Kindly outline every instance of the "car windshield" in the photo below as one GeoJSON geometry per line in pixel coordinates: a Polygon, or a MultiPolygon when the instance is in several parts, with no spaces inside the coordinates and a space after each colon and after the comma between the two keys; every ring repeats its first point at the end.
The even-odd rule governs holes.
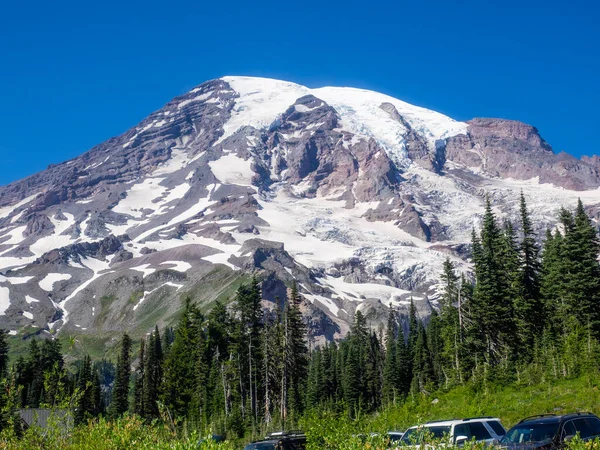
{"type": "Polygon", "coordinates": [[[503,443],[518,444],[536,442],[548,441],[552,440],[557,433],[559,425],[557,421],[553,423],[537,423],[521,424],[514,427],[508,431],[501,441],[503,443]]]}
{"type": "Polygon", "coordinates": [[[436,439],[440,439],[450,434],[450,426],[423,426],[409,429],[405,432],[402,438],[402,442],[406,444],[419,444],[426,438],[436,439]]]}
{"type": "Polygon", "coordinates": [[[244,449],[245,450],[274,450],[277,448],[274,442],[267,442],[259,443],[261,442],[257,443],[252,443],[247,445],[244,449]]]}

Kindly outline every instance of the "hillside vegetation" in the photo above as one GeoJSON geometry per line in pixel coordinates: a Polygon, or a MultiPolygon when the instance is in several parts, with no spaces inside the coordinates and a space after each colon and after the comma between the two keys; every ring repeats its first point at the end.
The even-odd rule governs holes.
{"type": "MultiPolygon", "coordinates": [[[[312,448],[335,448],[348,440],[363,441],[370,432],[402,429],[432,419],[487,415],[499,416],[508,427],[527,415],[550,412],[595,411],[599,400],[597,383],[600,360],[600,246],[596,229],[580,201],[574,213],[563,209],[560,214],[561,228],[547,233],[543,248],[538,247],[523,195],[521,199],[519,232],[510,222],[499,225],[488,200],[481,231],[473,233],[474,282],[456,272],[449,259],[444,266],[440,311],[425,322],[418,317],[412,304],[408,317],[400,317],[391,307],[386,332],[378,333],[370,328],[366,317],[358,310],[347,338],[309,351],[307,325],[302,319],[301,308],[303,300],[296,285],[292,286],[289,303],[264,311],[258,276],[238,288],[232,305],[218,303],[205,315],[189,297],[175,327],[155,330],[140,342],[137,353],[129,336],[124,333],[115,363],[104,359],[93,361],[88,354],[71,366],[66,365],[60,340],[30,341],[28,353],[9,363],[6,336],[0,333],[0,372],[8,388],[0,393],[0,426],[9,442],[15,442],[11,433],[20,434],[15,417],[16,408],[73,407],[76,429],[60,446],[76,445],[84,449],[88,438],[96,436],[90,445],[105,445],[125,439],[113,448],[126,448],[136,442],[185,448],[205,433],[225,434],[233,444],[264,436],[269,430],[305,428],[312,448]]],[[[35,432],[29,432],[22,439],[35,439],[35,432]]]]}

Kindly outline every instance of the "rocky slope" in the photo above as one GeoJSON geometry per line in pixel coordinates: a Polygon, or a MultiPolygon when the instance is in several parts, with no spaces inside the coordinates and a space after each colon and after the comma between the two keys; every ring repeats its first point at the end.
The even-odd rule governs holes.
{"type": "Polygon", "coordinates": [[[208,306],[216,298],[226,299],[256,269],[265,275],[263,289],[266,302],[287,296],[286,285],[297,279],[306,300],[304,307],[314,339],[334,339],[344,335],[355,311],[361,308],[376,326],[385,316],[388,304],[404,312],[411,296],[425,317],[436,304],[438,278],[443,260],[449,256],[461,271],[469,272],[468,245],[471,229],[478,226],[487,193],[500,217],[514,217],[519,194],[523,189],[540,230],[552,225],[559,206],[572,207],[579,196],[597,220],[600,201],[600,162],[596,157],[579,160],[567,154],[555,154],[534,127],[510,120],[476,119],[463,123],[378,93],[350,88],[311,89],[284,81],[228,76],[204,84],[173,100],[126,133],[101,144],[80,156],[0,189],[0,326],[17,335],[56,333],[109,334],[126,329],[142,335],[157,323],[169,322],[181,305],[180,298],[189,294],[208,306]]]}

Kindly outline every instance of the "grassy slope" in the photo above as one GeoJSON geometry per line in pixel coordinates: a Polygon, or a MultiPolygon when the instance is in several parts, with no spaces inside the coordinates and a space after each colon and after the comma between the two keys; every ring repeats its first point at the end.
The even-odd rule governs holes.
{"type": "MultiPolygon", "coordinates": [[[[159,297],[153,298],[146,303],[151,306],[134,318],[135,325],[123,331],[127,331],[133,339],[133,348],[135,354],[141,337],[158,325],[161,330],[166,326],[175,324],[183,305],[183,298],[188,295],[197,303],[203,313],[207,313],[217,300],[228,304],[233,298],[239,286],[251,280],[251,275],[233,271],[223,266],[218,266],[206,275],[197,283],[179,294],[179,303],[175,305],[165,297],[159,297]]],[[[113,332],[91,331],[78,333],[66,330],[59,335],[63,347],[63,351],[69,360],[76,359],[88,354],[94,359],[106,358],[115,360],[121,335],[113,332]]],[[[10,354],[11,361],[15,361],[18,356],[26,356],[29,340],[25,340],[18,336],[9,336],[10,354]]],[[[111,296],[106,296],[101,299],[102,309],[98,314],[98,320],[100,324],[106,319],[106,314],[115,298],[111,296]]],[[[143,293],[134,291],[127,303],[129,308],[133,308],[143,293]]]]}
{"type": "Polygon", "coordinates": [[[531,415],[543,413],[566,413],[580,411],[590,411],[600,415],[600,378],[596,373],[572,380],[562,380],[549,384],[530,386],[514,386],[491,388],[481,392],[476,392],[470,387],[459,387],[438,395],[410,398],[402,405],[390,407],[366,421],[367,426],[380,431],[405,429],[410,426],[432,420],[472,417],[477,416],[492,416],[500,418],[505,427],[510,427],[523,418],[531,415]]]}
{"type": "Polygon", "coordinates": [[[374,449],[387,448],[382,438],[377,436],[367,438],[368,444],[358,436],[368,436],[373,432],[383,433],[393,430],[404,430],[411,426],[432,420],[436,420],[482,416],[494,416],[499,418],[507,429],[527,416],[543,413],[567,413],[581,411],[590,411],[600,415],[600,392],[598,385],[600,378],[595,374],[571,380],[563,380],[549,384],[499,387],[482,392],[476,392],[470,387],[460,387],[436,395],[411,398],[401,405],[391,406],[374,416],[364,416],[356,420],[349,420],[346,415],[317,414],[304,419],[301,424],[309,437],[308,450],[327,448],[331,450],[370,448],[374,449]]]}

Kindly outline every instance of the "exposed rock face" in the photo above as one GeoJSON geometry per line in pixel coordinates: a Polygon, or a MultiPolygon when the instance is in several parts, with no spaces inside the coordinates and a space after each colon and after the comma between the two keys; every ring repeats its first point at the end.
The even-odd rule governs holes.
{"type": "Polygon", "coordinates": [[[181,298],[189,295],[206,306],[216,299],[229,301],[238,285],[254,273],[261,273],[266,309],[285,299],[294,280],[305,298],[302,307],[314,343],[343,337],[357,310],[361,310],[375,328],[385,319],[389,305],[406,315],[410,297],[424,319],[436,305],[443,260],[449,257],[460,271],[470,274],[470,232],[479,224],[486,194],[501,218],[515,218],[519,192],[523,189],[539,231],[555,223],[559,206],[572,207],[580,196],[593,217],[600,220],[600,158],[577,159],[567,154],[554,154],[535,128],[518,122],[498,119],[475,119],[465,124],[378,93],[348,88],[314,89],[275,80],[229,77],[205,83],[169,103],[126,133],[99,145],[78,157],[0,189],[0,327],[22,335],[66,331],[110,336],[124,328],[141,336],[155,325],[171,322],[181,306],[181,298]]]}
{"type": "Polygon", "coordinates": [[[564,153],[556,155],[539,134],[536,128],[519,122],[507,120],[478,118],[469,121],[468,134],[451,137],[447,142],[445,154],[447,160],[495,177],[525,180],[538,177],[540,183],[548,183],[574,190],[594,189],[600,184],[600,177],[596,161],[588,158],[579,160],[572,156],[564,153]]]}

